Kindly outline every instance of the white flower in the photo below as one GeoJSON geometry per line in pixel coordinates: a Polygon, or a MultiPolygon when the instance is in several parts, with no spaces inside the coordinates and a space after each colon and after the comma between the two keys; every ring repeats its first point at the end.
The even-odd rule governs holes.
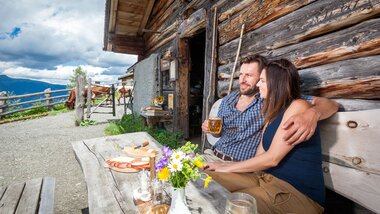
{"type": "Polygon", "coordinates": [[[181,151],[175,151],[171,156],[171,160],[174,161],[180,161],[185,158],[185,153],[181,151]]]}
{"type": "Polygon", "coordinates": [[[183,166],[182,162],[179,160],[174,160],[170,163],[169,163],[168,167],[170,171],[170,172],[174,173],[173,172],[181,171],[183,166]]]}

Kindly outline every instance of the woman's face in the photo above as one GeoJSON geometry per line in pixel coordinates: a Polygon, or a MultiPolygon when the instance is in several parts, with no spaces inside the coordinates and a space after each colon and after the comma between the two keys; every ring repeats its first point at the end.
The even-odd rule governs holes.
{"type": "Polygon", "coordinates": [[[266,73],[266,69],[264,69],[261,73],[260,78],[257,84],[256,85],[259,89],[260,94],[261,98],[264,98],[264,100],[267,96],[268,91],[267,84],[266,73]]]}

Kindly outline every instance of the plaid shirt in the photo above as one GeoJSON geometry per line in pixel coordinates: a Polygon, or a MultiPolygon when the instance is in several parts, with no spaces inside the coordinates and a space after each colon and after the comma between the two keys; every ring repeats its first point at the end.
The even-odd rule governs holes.
{"type": "MultiPolygon", "coordinates": [[[[256,152],[261,139],[262,131],[262,127],[265,115],[261,112],[263,105],[263,101],[258,92],[255,96],[255,99],[250,103],[244,111],[240,111],[235,108],[240,96],[239,91],[235,91],[223,99],[218,112],[218,117],[223,118],[223,124],[221,136],[214,146],[214,148],[221,152],[234,158],[234,160],[246,160],[254,156],[256,152]]],[[[302,98],[310,102],[314,99],[310,96],[302,96],[302,98]]]]}

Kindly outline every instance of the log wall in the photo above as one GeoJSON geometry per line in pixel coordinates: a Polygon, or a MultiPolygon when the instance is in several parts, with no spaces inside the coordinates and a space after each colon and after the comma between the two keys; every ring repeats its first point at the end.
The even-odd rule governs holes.
{"type": "MultiPolygon", "coordinates": [[[[253,54],[259,53],[271,59],[287,58],[293,61],[298,68],[303,82],[302,87],[303,93],[335,99],[347,100],[354,99],[362,100],[358,107],[352,106],[357,101],[341,103],[341,110],[366,108],[363,100],[371,100],[368,107],[379,101],[380,97],[379,57],[380,53],[380,0],[343,0],[339,1],[325,0],[302,0],[298,1],[286,0],[265,0],[261,1],[253,0],[212,1],[202,0],[185,1],[169,0],[156,1],[146,27],[153,32],[144,34],[145,50],[145,56],[159,52],[163,53],[168,49],[174,50],[174,57],[178,57],[178,40],[182,39],[181,33],[186,32],[188,22],[198,17],[197,13],[205,17],[207,23],[211,23],[213,9],[217,8],[217,56],[216,95],[214,99],[221,98],[227,94],[229,80],[236,53],[241,25],[245,22],[245,28],[241,50],[240,58],[253,54]]],[[[235,72],[234,90],[238,87],[238,72],[235,72]]],[[[210,33],[210,24],[200,26],[210,33]]],[[[210,52],[206,50],[206,62],[210,62],[210,52]]],[[[205,83],[210,79],[208,73],[205,77],[205,83]]],[[[208,96],[207,88],[203,95],[208,96]]]]}

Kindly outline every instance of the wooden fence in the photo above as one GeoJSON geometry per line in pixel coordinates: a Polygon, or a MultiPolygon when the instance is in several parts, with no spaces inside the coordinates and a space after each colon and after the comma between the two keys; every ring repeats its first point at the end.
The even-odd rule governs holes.
{"type": "Polygon", "coordinates": [[[52,91],[49,87],[48,89],[44,90],[46,91],[35,93],[27,94],[23,95],[9,96],[5,93],[0,93],[0,117],[1,117],[19,112],[42,107],[47,107],[48,110],[52,110],[50,109],[55,105],[59,104],[64,103],[68,96],[68,94],[64,95],[54,96],[52,96],[53,93],[66,92],[72,90],[70,89],[64,89],[52,91]],[[15,103],[11,103],[8,101],[13,100],[37,96],[39,96],[44,94],[45,98],[38,99],[22,102],[15,103]],[[19,108],[12,110],[7,110],[13,107],[15,107],[24,105],[28,104],[37,103],[40,102],[45,102],[45,104],[44,104],[33,106],[23,108],[19,108]],[[66,99],[65,100],[54,102],[52,101],[55,99],[60,99],[62,98],[66,99]]]}

